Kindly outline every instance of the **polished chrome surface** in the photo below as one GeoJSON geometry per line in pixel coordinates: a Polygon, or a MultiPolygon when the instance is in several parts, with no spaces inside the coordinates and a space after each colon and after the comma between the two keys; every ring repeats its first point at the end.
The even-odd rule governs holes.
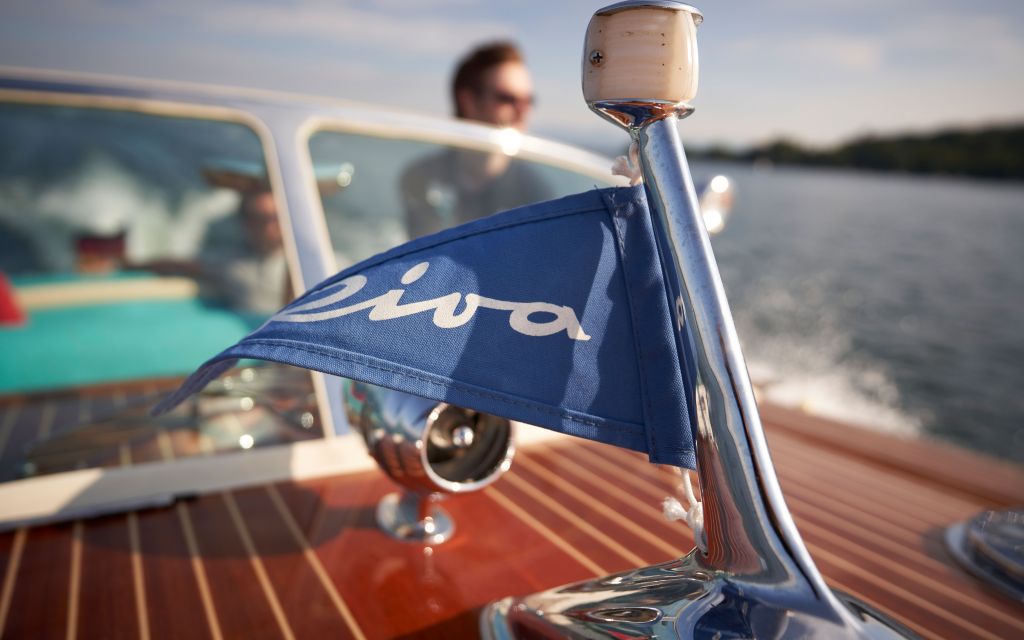
{"type": "Polygon", "coordinates": [[[438,545],[448,540],[455,533],[455,526],[450,516],[437,503],[438,499],[437,495],[425,496],[408,493],[401,494],[396,492],[387,495],[379,502],[376,512],[376,520],[379,527],[393,537],[401,541],[431,545],[438,545]]]}
{"type": "Polygon", "coordinates": [[[596,11],[594,15],[603,16],[611,15],[623,11],[644,8],[658,8],[676,11],[685,11],[691,14],[695,24],[699,26],[703,21],[704,17],[700,10],[690,5],[670,0],[628,0],[607,6],[596,11]]]}
{"type": "Polygon", "coordinates": [[[749,596],[741,585],[726,580],[706,569],[695,551],[684,558],[649,567],[627,571],[521,598],[507,598],[487,606],[481,614],[481,635],[488,640],[503,640],[507,638],[662,638],[887,638],[913,635],[910,631],[850,595],[836,594],[849,610],[848,619],[828,618],[800,609],[782,607],[749,596]]]}
{"type": "Polygon", "coordinates": [[[802,544],[785,505],[768,454],[750,381],[708,236],[703,223],[674,119],[670,117],[650,120],[638,133],[640,155],[663,267],[677,315],[679,357],[684,361],[694,359],[696,436],[698,475],[703,497],[708,551],[707,566],[759,584],[768,583],[800,593],[809,585],[818,594],[828,592],[802,544]]]}
{"type": "Polygon", "coordinates": [[[587,105],[600,116],[619,126],[623,127],[632,132],[636,132],[645,122],[649,122],[653,118],[661,118],[673,116],[681,119],[693,113],[693,107],[685,103],[676,103],[663,100],[649,99],[632,99],[630,100],[601,100],[592,102],[587,105]]]}
{"type": "MultiPolygon", "coordinates": [[[[482,616],[498,628],[493,637],[508,633],[530,637],[854,637],[895,637],[903,631],[840,601],[827,586],[807,552],[784,501],[769,455],[749,376],[677,129],[681,106],[625,98],[620,105],[607,100],[591,108],[624,128],[637,145],[663,274],[674,305],[678,357],[692,373],[695,405],[689,409],[696,428],[697,471],[703,500],[705,552],[696,549],[680,560],[610,576],[492,605],[482,616]],[[601,613],[609,610],[628,612],[614,621],[601,613]],[[644,617],[639,609],[657,608],[662,615],[644,617]]],[[[646,1],[614,4],[616,12],[649,6],[646,1]]],[[[683,11],[693,9],[679,3],[660,3],[683,11]]]]}
{"type": "Polygon", "coordinates": [[[513,426],[508,420],[424,398],[363,383],[345,381],[345,402],[350,420],[363,437],[371,454],[389,477],[411,491],[423,495],[438,493],[462,493],[479,490],[492,483],[511,467],[515,452],[513,426]]]}
{"type": "Polygon", "coordinates": [[[945,537],[947,547],[958,562],[974,575],[989,584],[998,588],[1015,600],[1024,603],[1024,507],[1000,511],[985,511],[964,522],[958,523],[948,528],[945,537]]]}
{"type": "Polygon", "coordinates": [[[482,489],[496,480],[510,468],[515,452],[513,425],[508,420],[360,382],[346,381],[343,387],[345,404],[350,422],[362,435],[372,456],[389,477],[407,490],[403,495],[392,494],[384,498],[377,508],[377,523],[392,536],[402,540],[439,545],[451,536],[454,526],[447,514],[436,504],[445,494],[465,493],[482,489]]]}

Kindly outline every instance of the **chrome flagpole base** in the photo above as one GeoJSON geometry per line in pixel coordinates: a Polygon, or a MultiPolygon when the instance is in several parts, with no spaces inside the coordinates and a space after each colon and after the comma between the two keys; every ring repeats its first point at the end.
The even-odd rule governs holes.
{"type": "Polygon", "coordinates": [[[611,575],[523,597],[511,597],[489,604],[480,615],[480,633],[485,640],[504,640],[514,638],[552,639],[637,638],[671,639],[698,638],[813,638],[893,640],[915,636],[911,631],[857,599],[842,593],[835,594],[850,612],[851,617],[823,616],[821,611],[796,609],[751,595],[728,576],[705,568],[694,551],[681,559],[611,575]]]}
{"type": "Polygon", "coordinates": [[[452,537],[455,531],[454,523],[448,514],[436,503],[434,496],[421,496],[408,493],[404,494],[396,492],[387,495],[379,503],[376,512],[376,518],[378,526],[393,537],[401,541],[429,545],[440,545],[452,537]]]}

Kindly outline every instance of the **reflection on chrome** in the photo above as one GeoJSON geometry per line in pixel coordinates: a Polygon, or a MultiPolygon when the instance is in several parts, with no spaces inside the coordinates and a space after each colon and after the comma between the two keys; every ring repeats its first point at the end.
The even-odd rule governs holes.
{"type": "Polygon", "coordinates": [[[362,434],[370,453],[390,478],[402,486],[405,492],[388,494],[378,505],[377,520],[382,529],[399,540],[427,544],[441,544],[454,533],[454,523],[437,503],[444,495],[464,493],[481,489],[492,483],[510,468],[515,451],[512,425],[508,420],[419,397],[362,383],[349,381],[344,384],[344,402],[350,423],[362,434]]]}

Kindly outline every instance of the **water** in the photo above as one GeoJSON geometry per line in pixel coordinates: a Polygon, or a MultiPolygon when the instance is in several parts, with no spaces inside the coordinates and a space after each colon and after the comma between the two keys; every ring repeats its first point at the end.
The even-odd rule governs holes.
{"type": "Polygon", "coordinates": [[[693,163],[697,176],[719,171],[734,178],[738,198],[726,228],[713,243],[753,379],[763,385],[769,399],[814,413],[899,434],[930,436],[1024,463],[1024,185],[952,179],[789,168],[758,170],[744,165],[693,163]]]}

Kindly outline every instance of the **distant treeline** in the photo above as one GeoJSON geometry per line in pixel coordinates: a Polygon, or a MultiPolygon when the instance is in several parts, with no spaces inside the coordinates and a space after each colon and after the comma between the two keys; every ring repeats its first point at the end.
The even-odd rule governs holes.
{"type": "Polygon", "coordinates": [[[857,138],[833,148],[821,149],[806,148],[790,140],[782,139],[749,149],[737,151],[721,147],[695,149],[690,153],[695,157],[724,160],[819,166],[849,167],[885,171],[936,174],[952,174],[1001,179],[1024,179],[1024,123],[967,130],[948,130],[922,135],[868,136],[857,138]]]}

